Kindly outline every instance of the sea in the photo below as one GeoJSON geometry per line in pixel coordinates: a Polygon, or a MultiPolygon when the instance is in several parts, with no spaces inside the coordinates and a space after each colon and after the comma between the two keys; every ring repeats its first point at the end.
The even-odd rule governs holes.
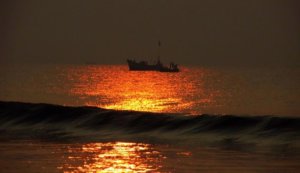
{"type": "Polygon", "coordinates": [[[127,65],[72,65],[42,64],[2,64],[0,70],[0,172],[130,172],[182,172],[229,173],[280,172],[295,173],[300,171],[300,68],[296,67],[269,67],[265,66],[255,67],[215,67],[181,66],[178,73],[166,73],[151,71],[129,71],[127,65]]]}

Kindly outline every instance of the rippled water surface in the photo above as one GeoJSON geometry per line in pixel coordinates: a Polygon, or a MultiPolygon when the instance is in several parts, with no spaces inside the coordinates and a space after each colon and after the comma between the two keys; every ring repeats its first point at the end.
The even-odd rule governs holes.
{"type": "MultiPolygon", "coordinates": [[[[299,145],[297,131],[291,131],[290,127],[297,130],[297,121],[289,118],[283,119],[272,116],[248,118],[240,116],[229,116],[224,119],[213,116],[193,117],[183,117],[179,115],[143,114],[138,112],[112,111],[88,108],[77,108],[43,105],[37,105],[14,103],[3,103],[0,136],[0,172],[91,172],[163,172],[248,173],[282,172],[295,173],[300,171],[299,145]],[[201,120],[200,124],[185,120],[190,118],[197,118],[201,120]],[[217,119],[209,121],[211,126],[205,126],[210,118],[217,119]],[[204,131],[210,127],[216,127],[209,131],[204,131]],[[255,120],[249,123],[245,119],[255,120]],[[259,124],[257,128],[250,125],[259,124]],[[264,123],[254,123],[260,120],[264,123]],[[236,125],[235,120],[240,123],[236,125]]],[[[111,109],[191,114],[215,114],[299,116],[300,80],[300,70],[296,68],[218,68],[180,67],[182,72],[176,73],[144,72],[132,72],[124,65],[1,65],[0,72],[0,100],[57,104],[61,105],[82,106],[88,105],[111,109]]]]}
{"type": "Polygon", "coordinates": [[[300,168],[299,162],[300,160],[299,155],[283,153],[269,153],[247,152],[196,147],[181,147],[169,145],[154,144],[127,142],[115,142],[93,143],[74,144],[54,143],[44,143],[33,141],[21,141],[23,142],[0,143],[0,168],[6,172],[63,172],[67,173],[84,172],[101,172],[105,173],[132,172],[159,172],[163,173],[172,172],[186,172],[213,173],[217,172],[234,173],[239,173],[241,172],[248,173],[283,172],[296,173],[300,168]]]}
{"type": "Polygon", "coordinates": [[[280,115],[300,115],[299,103],[300,91],[300,70],[295,68],[212,68],[190,67],[181,67],[181,72],[177,73],[143,72],[138,72],[128,71],[127,66],[122,65],[11,65],[9,66],[2,66],[0,78],[0,100],[32,102],[41,102],[57,104],[81,106],[86,105],[96,106],[110,109],[181,113],[198,114],[206,113],[213,114],[219,114],[280,115]]]}

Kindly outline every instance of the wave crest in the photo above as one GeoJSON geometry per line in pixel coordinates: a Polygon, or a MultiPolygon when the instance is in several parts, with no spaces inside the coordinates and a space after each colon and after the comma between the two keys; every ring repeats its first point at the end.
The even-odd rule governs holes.
{"type": "Polygon", "coordinates": [[[213,134],[222,135],[226,139],[246,138],[246,136],[251,136],[256,138],[275,137],[286,140],[299,140],[300,132],[300,118],[293,117],[260,116],[212,115],[186,116],[177,114],[154,113],[148,112],[122,111],[110,110],[92,107],[70,107],[47,104],[38,104],[14,102],[0,102],[0,128],[4,133],[13,132],[19,135],[44,137],[55,136],[55,138],[71,136],[80,136],[80,138],[87,138],[95,140],[114,139],[121,139],[125,137],[143,138],[150,137],[165,139],[169,138],[176,139],[185,139],[190,138],[194,140],[204,140],[203,135],[213,134]]]}

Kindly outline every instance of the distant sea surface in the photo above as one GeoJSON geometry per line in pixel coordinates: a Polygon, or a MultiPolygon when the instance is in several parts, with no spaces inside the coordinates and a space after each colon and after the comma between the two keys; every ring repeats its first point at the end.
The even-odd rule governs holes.
{"type": "Polygon", "coordinates": [[[300,68],[242,68],[224,67],[220,68],[188,67],[183,66],[180,73],[140,72],[129,71],[126,65],[0,65],[0,172],[66,172],[103,172],[112,173],[121,172],[202,173],[241,173],[254,173],[277,172],[298,173],[300,169],[300,74],[300,68]]]}
{"type": "Polygon", "coordinates": [[[47,103],[71,106],[80,106],[87,105],[110,109],[173,113],[194,114],[224,114],[247,115],[265,115],[296,116],[300,115],[300,68],[291,68],[237,67],[190,67],[180,66],[181,72],[177,73],[166,73],[146,71],[142,72],[129,71],[127,65],[1,65],[0,72],[0,100],[5,101],[15,101],[39,103],[47,103]]]}

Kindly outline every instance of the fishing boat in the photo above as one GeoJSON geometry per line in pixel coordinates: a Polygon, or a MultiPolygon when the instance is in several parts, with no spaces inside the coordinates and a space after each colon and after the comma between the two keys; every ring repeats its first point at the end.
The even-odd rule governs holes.
{"type": "Polygon", "coordinates": [[[160,49],[161,43],[159,40],[158,45],[158,54],[159,52],[158,58],[156,63],[152,64],[150,64],[146,61],[137,61],[134,59],[127,59],[128,66],[130,71],[151,71],[168,72],[178,72],[180,71],[177,64],[175,64],[171,62],[169,66],[165,66],[160,60],[160,49]]]}

